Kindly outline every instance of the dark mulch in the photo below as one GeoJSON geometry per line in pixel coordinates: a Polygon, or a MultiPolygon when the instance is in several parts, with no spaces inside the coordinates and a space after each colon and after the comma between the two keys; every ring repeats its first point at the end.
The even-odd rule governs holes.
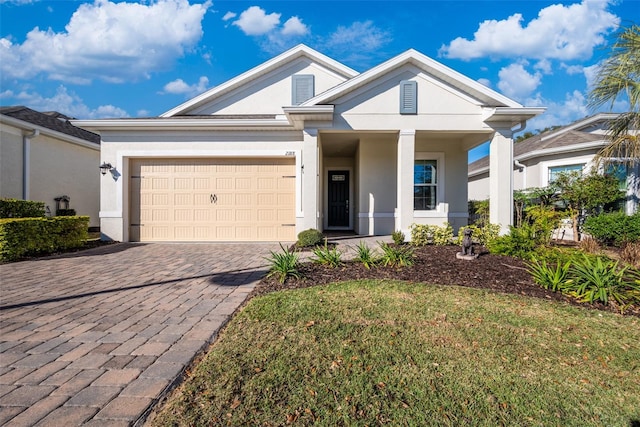
{"type": "MultiPolygon", "coordinates": [[[[474,260],[461,260],[456,258],[456,253],[460,250],[459,246],[442,246],[431,245],[414,249],[416,257],[414,266],[401,268],[377,267],[366,269],[361,263],[349,262],[338,268],[332,268],[316,263],[306,262],[301,265],[300,272],[302,276],[299,280],[289,277],[283,285],[273,278],[263,279],[256,287],[251,295],[261,295],[278,290],[302,288],[342,281],[364,279],[389,279],[431,284],[461,286],[521,295],[550,300],[563,301],[568,303],[606,311],[620,312],[619,308],[598,304],[581,303],[558,292],[552,292],[544,289],[534,283],[523,261],[512,257],[489,254],[486,250],[479,250],[480,256],[474,260]]],[[[640,307],[630,307],[624,314],[640,316],[640,307]]]]}

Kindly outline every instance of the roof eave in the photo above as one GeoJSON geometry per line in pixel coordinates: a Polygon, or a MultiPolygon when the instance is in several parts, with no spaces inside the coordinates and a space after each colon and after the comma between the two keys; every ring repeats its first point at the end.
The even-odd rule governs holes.
{"type": "Polygon", "coordinates": [[[484,120],[485,123],[509,123],[512,127],[535,117],[545,112],[547,108],[541,107],[496,107],[494,108],[489,108],[485,109],[486,118],[484,120]]]}
{"type": "Polygon", "coordinates": [[[102,131],[127,130],[174,130],[178,129],[199,130],[221,130],[252,129],[256,130],[263,129],[292,129],[292,124],[285,117],[273,119],[215,119],[211,120],[199,118],[195,119],[116,119],[90,120],[76,120],[72,121],[73,125],[98,133],[102,131]]]}
{"type": "Polygon", "coordinates": [[[61,132],[56,131],[49,128],[4,115],[0,115],[0,121],[12,126],[29,131],[38,130],[42,135],[46,135],[78,145],[97,150],[100,150],[100,144],[96,142],[91,141],[80,138],[61,132]]]}

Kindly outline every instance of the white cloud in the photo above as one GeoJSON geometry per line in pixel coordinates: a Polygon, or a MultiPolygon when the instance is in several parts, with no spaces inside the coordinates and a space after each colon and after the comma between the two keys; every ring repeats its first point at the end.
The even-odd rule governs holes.
{"type": "Polygon", "coordinates": [[[585,69],[585,67],[581,65],[571,65],[561,64],[561,68],[564,68],[567,74],[570,75],[574,75],[584,73],[585,69]]]}
{"type": "Polygon", "coordinates": [[[35,3],[41,0],[0,0],[0,4],[4,4],[9,3],[17,5],[23,5],[35,3]]]}
{"type": "Polygon", "coordinates": [[[539,12],[538,17],[523,25],[523,16],[517,13],[504,20],[488,20],[481,23],[472,40],[459,37],[455,39],[448,45],[442,45],[439,54],[449,58],[468,59],[487,57],[521,57],[541,59],[545,58],[564,60],[587,59],[591,57],[595,46],[602,45],[605,41],[605,35],[617,28],[620,23],[620,18],[606,11],[610,1],[595,1],[583,0],[582,3],[567,5],[557,4],[546,7],[539,12]]]}
{"type": "Polygon", "coordinates": [[[521,100],[531,95],[537,89],[541,82],[542,76],[540,72],[536,72],[532,74],[527,71],[524,67],[528,63],[515,63],[503,68],[499,71],[499,81],[497,85],[501,92],[505,95],[516,100],[521,100]]]}
{"type": "Polygon", "coordinates": [[[289,18],[284,24],[281,33],[286,36],[295,35],[306,35],[309,31],[308,27],[296,16],[289,18]]]}
{"type": "Polygon", "coordinates": [[[257,36],[258,35],[263,35],[273,30],[280,22],[281,13],[276,13],[266,14],[265,10],[257,6],[252,6],[241,13],[239,19],[232,23],[237,26],[247,35],[257,36]]]}
{"type": "Polygon", "coordinates": [[[339,49],[352,50],[356,49],[362,51],[370,52],[378,49],[389,42],[391,38],[389,33],[375,26],[372,21],[365,21],[363,22],[354,22],[349,27],[339,26],[335,32],[328,39],[327,44],[330,49],[339,49]]]}
{"type": "Polygon", "coordinates": [[[112,105],[101,105],[94,109],[89,108],[78,95],[72,92],[68,91],[66,87],[61,85],[57,89],[55,95],[47,99],[38,93],[28,92],[24,91],[16,94],[11,91],[6,91],[0,94],[0,99],[5,99],[9,98],[16,101],[20,104],[38,111],[56,111],[75,118],[82,119],[111,118],[116,118],[129,117],[128,113],[122,109],[112,105]]]}
{"type": "Polygon", "coordinates": [[[151,72],[170,68],[175,59],[184,55],[185,51],[195,46],[202,36],[202,20],[211,2],[190,5],[188,0],[159,0],[148,4],[134,3],[116,3],[106,0],[96,0],[95,4],[85,3],[79,6],[62,32],[55,33],[52,29],[42,30],[37,27],[30,31],[22,44],[14,44],[7,38],[0,40],[0,55],[3,59],[0,70],[5,78],[30,79],[42,73],[51,79],[83,84],[87,84],[96,79],[112,82],[120,82],[148,77],[151,72]]]}
{"type": "Polygon", "coordinates": [[[491,81],[488,79],[485,78],[481,78],[477,80],[479,83],[487,87],[491,87],[491,81]]]}
{"type": "Polygon", "coordinates": [[[552,74],[552,68],[551,61],[550,61],[546,59],[543,59],[539,61],[534,65],[534,69],[540,70],[542,73],[547,74],[552,74]]]}
{"type": "Polygon", "coordinates": [[[227,21],[232,19],[236,17],[237,15],[236,13],[229,11],[224,15],[222,19],[223,21],[227,21]]]}
{"type": "Polygon", "coordinates": [[[205,76],[201,76],[196,84],[189,85],[181,79],[177,79],[173,81],[166,84],[163,89],[161,93],[166,94],[180,94],[185,95],[188,97],[192,97],[199,94],[203,92],[207,89],[209,82],[208,78],[205,76]]]}
{"type": "Polygon", "coordinates": [[[541,130],[552,126],[565,125],[590,115],[585,95],[581,92],[576,90],[570,93],[566,93],[564,99],[558,102],[543,98],[540,94],[536,94],[534,97],[527,99],[525,105],[533,107],[547,107],[545,113],[527,122],[527,130],[541,130]]]}

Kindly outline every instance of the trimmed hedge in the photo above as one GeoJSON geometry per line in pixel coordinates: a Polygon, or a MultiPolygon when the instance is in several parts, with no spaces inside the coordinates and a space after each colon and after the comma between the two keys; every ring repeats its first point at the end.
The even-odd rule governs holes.
{"type": "Polygon", "coordinates": [[[22,218],[0,219],[0,261],[10,261],[37,254],[47,254],[83,246],[88,238],[89,216],[76,216],[74,217],[34,218],[22,218]]]}
{"type": "Polygon", "coordinates": [[[633,215],[629,216],[622,212],[616,212],[612,213],[605,213],[587,218],[584,225],[584,230],[600,243],[621,246],[628,242],[633,242],[640,241],[640,212],[633,215]]]}
{"type": "Polygon", "coordinates": [[[0,199],[0,218],[30,218],[45,217],[45,203],[43,202],[31,201],[15,199],[0,199]]]}

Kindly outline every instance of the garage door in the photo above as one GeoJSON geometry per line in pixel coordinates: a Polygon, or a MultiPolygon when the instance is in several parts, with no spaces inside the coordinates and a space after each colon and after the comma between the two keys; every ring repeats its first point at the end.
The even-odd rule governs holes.
{"type": "Polygon", "coordinates": [[[130,236],[133,241],[295,241],[295,159],[142,159],[132,161],[131,170],[131,219],[130,236]]]}

